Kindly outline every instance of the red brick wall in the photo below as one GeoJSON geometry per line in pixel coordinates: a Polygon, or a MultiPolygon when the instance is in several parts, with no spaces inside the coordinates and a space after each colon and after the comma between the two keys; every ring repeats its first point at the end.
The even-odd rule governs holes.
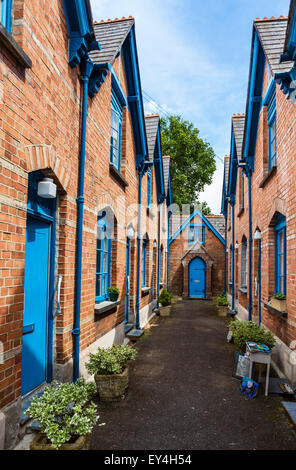
{"type": "MultiPolygon", "coordinates": [[[[268,137],[267,108],[263,107],[260,114],[255,159],[255,166],[252,178],[252,204],[253,236],[257,228],[262,232],[262,300],[261,304],[262,322],[270,329],[288,346],[296,336],[295,324],[296,316],[296,300],[295,277],[296,268],[295,253],[296,244],[295,239],[296,224],[295,211],[296,187],[295,183],[296,169],[295,157],[296,135],[296,110],[295,105],[288,101],[277,84],[276,89],[277,111],[277,170],[261,188],[260,185],[268,172],[268,137]],[[281,213],[286,217],[287,227],[287,303],[288,319],[284,320],[280,319],[264,307],[264,303],[268,302],[275,291],[275,281],[274,252],[275,248],[274,227],[276,215],[281,213]]],[[[248,216],[248,188],[247,178],[245,178],[245,209],[242,215],[237,217],[239,209],[239,184],[237,188],[235,211],[235,238],[240,245],[243,234],[249,239],[248,216]]],[[[258,269],[258,243],[253,239],[253,252],[252,256],[253,274],[253,319],[257,319],[258,311],[258,303],[255,294],[255,279],[258,269]]],[[[248,294],[241,294],[236,288],[236,296],[243,307],[247,308],[248,302],[248,294]]],[[[263,88],[263,97],[268,85],[267,67],[266,65],[263,88]]],[[[238,262],[238,282],[240,283],[241,254],[239,245],[238,262]]],[[[231,232],[228,232],[228,249],[231,242],[231,232]]],[[[229,221],[232,216],[229,212],[229,221]]]]}
{"type": "MultiPolygon", "coordinates": [[[[68,38],[62,0],[54,0],[50,3],[38,0],[15,1],[13,35],[33,62],[32,70],[24,70],[7,50],[0,50],[0,84],[4,89],[3,102],[0,106],[0,288],[0,340],[4,344],[5,360],[0,367],[0,408],[14,401],[20,394],[22,327],[24,300],[24,274],[27,186],[28,172],[41,169],[54,178],[58,188],[56,275],[63,275],[60,302],[62,314],[56,318],[56,362],[63,365],[71,359],[73,351],[72,333],[74,314],[75,264],[76,234],[76,204],[78,177],[79,147],[82,91],[79,76],[79,69],[72,70],[68,64],[68,38]]],[[[110,73],[94,99],[88,99],[88,119],[87,124],[82,269],[81,324],[81,351],[87,347],[124,320],[125,265],[126,255],[126,228],[131,221],[137,231],[137,211],[127,211],[128,206],[138,204],[138,179],[133,131],[129,112],[125,108],[122,133],[122,174],[129,184],[126,188],[111,174],[109,168],[110,152],[111,79],[110,73]],[[99,211],[107,207],[111,208],[116,218],[116,227],[112,244],[112,285],[119,287],[121,304],[114,313],[95,322],[96,223],[99,211]]],[[[135,312],[136,286],[137,249],[135,239],[131,247],[131,309],[135,312]]],[[[157,233],[157,212],[154,213],[148,252],[152,256],[152,245],[157,233]]],[[[151,300],[151,293],[140,298],[140,309],[148,305],[151,300]]],[[[121,66],[121,85],[126,94],[126,76],[121,66]]],[[[147,197],[147,176],[143,177],[143,202],[147,197]]],[[[155,176],[153,172],[153,204],[157,203],[155,176]]],[[[142,220],[146,222],[152,218],[145,208],[142,220]]],[[[166,234],[162,231],[162,241],[166,250],[166,234]]],[[[118,72],[118,58],[113,65],[118,72]]],[[[161,211],[166,212],[165,203],[161,211]]],[[[150,270],[151,262],[149,257],[148,265],[150,270]]]]}
{"type": "MultiPolygon", "coordinates": [[[[189,232],[189,224],[174,241],[170,244],[169,265],[169,290],[180,295],[188,296],[188,266],[190,261],[197,256],[201,257],[207,264],[207,297],[220,294],[224,289],[224,246],[212,231],[205,225],[205,244],[200,248],[196,252],[188,242],[189,232]],[[188,252],[192,248],[193,252],[188,252]]],[[[189,223],[200,224],[201,220],[198,215],[189,223]]]]}

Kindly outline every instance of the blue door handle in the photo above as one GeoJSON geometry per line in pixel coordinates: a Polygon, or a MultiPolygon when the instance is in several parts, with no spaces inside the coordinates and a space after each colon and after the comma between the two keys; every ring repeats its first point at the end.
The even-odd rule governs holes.
{"type": "Polygon", "coordinates": [[[23,327],[23,335],[28,334],[34,332],[35,326],[35,324],[30,324],[32,325],[27,325],[23,327]]]}

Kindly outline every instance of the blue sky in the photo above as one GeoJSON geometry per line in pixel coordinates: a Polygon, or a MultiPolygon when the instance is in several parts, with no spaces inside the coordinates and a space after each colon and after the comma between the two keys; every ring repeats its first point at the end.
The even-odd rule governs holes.
{"type": "Polygon", "coordinates": [[[189,120],[200,130],[200,135],[212,145],[217,156],[217,169],[211,186],[207,187],[200,197],[200,201],[207,201],[214,213],[220,213],[223,172],[222,158],[229,153],[231,116],[235,113],[245,113],[246,96],[251,44],[252,23],[255,18],[287,16],[289,7],[289,0],[206,0],[100,0],[91,0],[94,20],[111,19],[132,16],[136,19],[136,32],[142,84],[145,95],[148,99],[145,103],[145,112],[159,112],[153,100],[163,108],[166,113],[181,114],[184,119],[189,120]],[[154,100],[147,97],[147,93],[154,100]]]}

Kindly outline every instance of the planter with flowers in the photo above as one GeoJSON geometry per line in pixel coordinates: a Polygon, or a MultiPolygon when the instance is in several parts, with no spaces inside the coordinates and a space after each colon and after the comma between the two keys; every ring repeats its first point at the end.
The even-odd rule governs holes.
{"type": "Polygon", "coordinates": [[[222,294],[217,297],[217,299],[216,304],[218,312],[218,315],[221,316],[226,317],[229,309],[229,304],[227,300],[227,298],[225,294],[222,294]]]}
{"type": "Polygon", "coordinates": [[[287,307],[286,302],[286,297],[285,295],[280,293],[277,293],[271,298],[270,303],[272,307],[273,308],[281,312],[285,312],[287,307]]]}
{"type": "Polygon", "coordinates": [[[111,302],[116,302],[118,299],[120,291],[119,290],[117,287],[112,287],[112,286],[107,289],[107,290],[109,298],[111,302]]]}
{"type": "Polygon", "coordinates": [[[90,354],[89,361],[86,365],[88,372],[93,375],[96,383],[97,393],[101,401],[117,401],[123,398],[129,382],[129,369],[128,365],[130,361],[135,359],[137,352],[136,350],[129,346],[119,345],[114,345],[109,348],[99,348],[96,354],[90,354]]]}
{"type": "Polygon", "coordinates": [[[37,420],[40,424],[41,431],[35,437],[30,446],[30,450],[86,450],[89,445],[90,434],[93,427],[98,419],[96,405],[90,401],[91,397],[97,392],[93,383],[86,383],[84,379],[80,379],[75,383],[71,383],[59,384],[55,382],[50,386],[46,387],[42,396],[33,398],[31,405],[26,411],[27,415],[37,420]]]}

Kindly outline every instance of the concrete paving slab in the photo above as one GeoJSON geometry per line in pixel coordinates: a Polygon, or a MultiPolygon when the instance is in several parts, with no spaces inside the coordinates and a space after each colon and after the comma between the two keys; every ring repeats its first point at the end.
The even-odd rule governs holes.
{"type": "Polygon", "coordinates": [[[218,317],[216,307],[210,302],[189,300],[174,304],[169,318],[158,318],[159,326],[153,329],[152,333],[135,345],[139,352],[136,361],[131,364],[130,384],[126,399],[122,402],[103,404],[98,401],[100,422],[106,422],[105,426],[95,428],[92,437],[91,448],[101,450],[166,450],[171,449],[194,450],[226,450],[230,449],[243,450],[296,450],[296,436],[294,428],[281,404],[281,397],[276,395],[265,397],[261,388],[258,397],[252,400],[238,392],[238,380],[232,377],[232,373],[236,349],[234,345],[226,342],[227,330],[226,319],[218,317]]]}

